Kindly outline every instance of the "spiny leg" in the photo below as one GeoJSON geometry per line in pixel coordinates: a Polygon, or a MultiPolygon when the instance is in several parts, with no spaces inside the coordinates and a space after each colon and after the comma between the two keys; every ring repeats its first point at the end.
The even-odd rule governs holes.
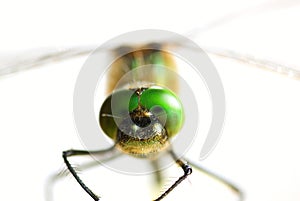
{"type": "Polygon", "coordinates": [[[194,168],[200,171],[216,180],[228,187],[231,190],[239,197],[239,201],[245,200],[244,199],[244,195],[242,191],[235,185],[226,179],[221,176],[218,175],[212,172],[189,160],[185,158],[183,159],[187,161],[188,161],[189,164],[194,168]]]}
{"type": "Polygon", "coordinates": [[[151,166],[152,164],[154,171],[155,169],[155,181],[158,186],[161,186],[163,178],[162,180],[162,173],[159,168],[159,162],[156,158],[156,160],[151,161],[151,166]]]}
{"type": "Polygon", "coordinates": [[[93,154],[94,155],[100,154],[101,155],[107,153],[109,154],[114,152],[115,149],[116,151],[115,147],[111,147],[111,148],[105,150],[95,151],[91,151],[91,152],[83,150],[71,150],[63,151],[63,153],[62,155],[65,163],[67,167],[76,180],[83,189],[96,201],[97,201],[101,198],[91,191],[80,178],[75,170],[70,163],[68,159],[68,157],[75,156],[80,156],[93,154]]]}
{"type": "MultiPolygon", "coordinates": [[[[108,149],[109,150],[105,149],[107,150],[104,150],[93,152],[95,157],[97,157],[97,160],[93,160],[89,162],[86,162],[81,165],[80,166],[80,170],[86,170],[94,167],[99,165],[99,161],[103,162],[107,162],[112,160],[116,158],[122,154],[122,153],[108,149]]],[[[53,174],[48,177],[45,187],[45,200],[48,201],[52,201],[53,199],[53,187],[57,181],[68,175],[66,174],[65,174],[61,171],[58,172],[53,174]]]]}
{"type": "Polygon", "coordinates": [[[170,187],[161,195],[156,199],[153,201],[159,201],[163,199],[165,197],[176,187],[184,180],[188,177],[187,176],[191,174],[192,172],[192,168],[187,164],[182,161],[183,160],[177,159],[177,158],[173,151],[170,152],[173,158],[179,166],[183,169],[184,173],[174,184],[170,187]]]}

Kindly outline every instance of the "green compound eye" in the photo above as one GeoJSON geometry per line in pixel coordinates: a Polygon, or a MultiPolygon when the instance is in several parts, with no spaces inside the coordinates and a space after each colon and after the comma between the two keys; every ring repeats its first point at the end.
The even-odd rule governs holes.
{"type": "MultiPolygon", "coordinates": [[[[172,91],[165,88],[154,86],[156,87],[151,87],[142,92],[140,96],[140,105],[149,110],[160,119],[162,123],[165,122],[164,126],[168,133],[169,137],[173,136],[179,132],[183,125],[184,119],[184,114],[183,107],[179,99],[172,91]]],[[[135,94],[132,98],[130,105],[137,108],[138,104],[138,95],[135,94]]]]}
{"type": "Polygon", "coordinates": [[[106,98],[106,99],[102,105],[99,116],[99,119],[100,125],[106,135],[113,139],[116,139],[117,132],[118,128],[114,118],[121,118],[126,117],[133,108],[128,105],[128,99],[129,101],[134,93],[134,91],[132,90],[121,90],[113,93],[113,94],[106,98]],[[114,107],[113,112],[112,111],[112,106],[114,107]],[[114,103],[111,102],[114,101],[114,103]]]}
{"type": "MultiPolygon", "coordinates": [[[[148,110],[159,119],[161,123],[166,123],[163,125],[166,129],[169,137],[173,136],[179,132],[183,125],[184,119],[184,113],[182,104],[178,97],[171,91],[165,88],[155,86],[146,89],[139,93],[135,93],[131,90],[122,90],[114,93],[114,116],[118,116],[115,118],[121,118],[126,116],[131,112],[136,112],[139,107],[142,107],[148,110]]],[[[112,95],[105,100],[102,106],[100,113],[100,124],[103,130],[110,138],[115,139],[117,131],[117,126],[114,120],[111,115],[112,111],[111,107],[112,95]]]]}

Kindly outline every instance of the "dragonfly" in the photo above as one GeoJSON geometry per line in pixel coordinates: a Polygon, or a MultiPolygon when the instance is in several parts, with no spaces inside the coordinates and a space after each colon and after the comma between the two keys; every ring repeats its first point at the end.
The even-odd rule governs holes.
{"type": "MultiPolygon", "coordinates": [[[[34,55],[33,57],[29,57],[25,56],[25,59],[8,65],[8,67],[1,70],[1,74],[3,75],[31,68],[40,66],[43,64],[57,60],[58,61],[87,54],[91,52],[95,47],[80,47],[78,48],[73,48],[50,52],[43,52],[42,55],[34,55]]],[[[209,53],[245,62],[284,74],[291,75],[296,78],[299,76],[299,72],[292,67],[262,59],[253,58],[253,57],[226,50],[209,48],[205,48],[203,49],[209,53]]],[[[177,186],[181,182],[181,178],[185,178],[189,175],[192,166],[208,174],[220,181],[235,191],[242,198],[241,192],[231,183],[201,167],[196,164],[190,163],[192,165],[188,166],[184,161],[180,159],[175,159],[176,163],[184,170],[184,175],[181,177],[175,182],[173,188],[172,186],[156,200],[160,200],[165,196],[177,186]]],[[[91,153],[87,151],[77,150],[70,150],[65,152],[64,153],[64,159],[70,171],[78,181],[81,186],[88,192],[90,196],[96,200],[99,198],[85,186],[79,178],[67,159],[67,157],[75,155],[85,155],[91,153]]],[[[143,92],[149,89],[140,88],[135,91],[138,97],[142,96],[143,92]]],[[[103,154],[111,151],[112,149],[100,151],[94,154],[103,154]]],[[[138,54],[143,55],[147,53],[142,52],[138,54]]],[[[110,137],[115,138],[115,136],[108,134],[110,137]]],[[[103,125],[104,130],[106,125],[103,125]]],[[[171,155],[175,155],[172,152],[171,155]]],[[[128,60],[127,58],[123,60],[128,60]]]]}

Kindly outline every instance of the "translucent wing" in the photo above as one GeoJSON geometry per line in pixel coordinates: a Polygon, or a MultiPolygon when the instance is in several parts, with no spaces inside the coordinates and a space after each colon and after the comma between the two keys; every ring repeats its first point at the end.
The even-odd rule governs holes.
{"type": "Polygon", "coordinates": [[[293,66],[283,64],[272,61],[262,58],[256,57],[253,55],[243,54],[230,50],[218,48],[204,48],[207,53],[231,59],[248,64],[271,71],[286,75],[293,78],[300,79],[300,66],[293,65],[293,66]]]}
{"type": "MultiPolygon", "coordinates": [[[[59,48],[53,48],[37,50],[26,51],[25,53],[20,53],[12,55],[0,56],[1,60],[0,65],[0,76],[2,76],[22,71],[40,67],[48,64],[65,60],[87,55],[91,53],[97,46],[81,46],[83,47],[59,48]]],[[[260,58],[255,57],[255,55],[240,54],[240,53],[230,50],[218,48],[206,47],[204,50],[209,54],[226,58],[231,59],[248,64],[252,65],[272,71],[280,73],[295,78],[300,79],[300,66],[290,66],[283,64],[274,62],[266,59],[260,58]]],[[[177,44],[175,45],[179,46],[182,44],[177,44]]],[[[110,51],[109,49],[102,51],[110,51]]]]}
{"type": "Polygon", "coordinates": [[[39,67],[43,65],[53,63],[51,62],[56,62],[85,55],[91,52],[95,48],[89,47],[81,47],[79,48],[55,48],[39,49],[26,51],[20,53],[12,54],[4,56],[5,55],[0,55],[0,76],[1,76],[21,71],[27,70],[33,68],[39,67]]]}
{"type": "MultiPolygon", "coordinates": [[[[5,75],[48,64],[52,62],[56,62],[88,54],[96,48],[96,46],[81,46],[79,47],[55,48],[39,49],[7,55],[0,55],[0,76],[5,75]]],[[[215,32],[214,30],[229,24],[235,21],[242,20],[247,17],[251,18],[262,13],[265,13],[284,10],[297,6],[299,2],[294,0],[284,1],[276,0],[278,1],[268,1],[261,4],[255,5],[234,11],[231,12],[225,15],[212,20],[205,24],[186,33],[185,35],[190,38],[196,39],[208,33],[215,32]]],[[[265,69],[285,74],[292,77],[299,78],[300,67],[296,65],[290,65],[280,62],[275,62],[262,56],[258,56],[256,53],[240,53],[243,51],[232,50],[228,44],[226,49],[221,45],[216,45],[211,41],[208,40],[208,43],[200,41],[199,44],[206,52],[210,54],[232,59],[242,62],[261,67],[265,69]]],[[[106,51],[111,50],[111,47],[103,50],[106,51]]],[[[175,45],[181,46],[184,45],[179,43],[175,45]]],[[[218,36],[216,38],[212,37],[214,41],[218,36]]],[[[262,45],[258,43],[257,46],[262,45]]]]}

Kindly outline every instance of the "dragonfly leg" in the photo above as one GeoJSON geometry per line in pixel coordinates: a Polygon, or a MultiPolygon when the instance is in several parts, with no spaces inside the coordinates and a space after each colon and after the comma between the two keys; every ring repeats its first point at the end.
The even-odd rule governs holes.
{"type": "Polygon", "coordinates": [[[101,198],[93,192],[93,191],[88,188],[78,175],[77,173],[70,163],[68,159],[69,157],[74,156],[78,156],[89,155],[91,154],[96,156],[97,155],[103,155],[108,154],[108,155],[113,153],[115,149],[114,147],[110,148],[105,150],[95,151],[88,152],[90,151],[82,150],[76,150],[70,149],[72,150],[63,151],[62,156],[67,167],[70,172],[74,177],[81,187],[90,195],[93,200],[97,201],[101,198]]]}
{"type": "Polygon", "coordinates": [[[179,159],[178,158],[177,160],[175,155],[171,150],[171,154],[174,159],[175,161],[176,159],[176,162],[182,169],[184,173],[177,181],[174,182],[172,186],[168,188],[165,192],[156,199],[153,201],[159,201],[161,200],[166,196],[176,187],[192,173],[192,168],[186,163],[179,159]]]}
{"type": "Polygon", "coordinates": [[[243,201],[244,199],[244,195],[241,189],[239,189],[236,185],[219,175],[207,169],[206,169],[198,164],[189,160],[185,158],[184,160],[188,161],[188,162],[191,166],[197,170],[198,170],[209,176],[214,179],[223,184],[231,190],[238,196],[239,200],[239,201],[243,201]]]}
{"type": "Polygon", "coordinates": [[[162,173],[159,168],[159,161],[157,160],[153,160],[152,162],[151,160],[151,164],[153,167],[155,171],[156,169],[155,174],[155,181],[158,186],[161,186],[162,184],[163,179],[162,178],[162,173]]]}

